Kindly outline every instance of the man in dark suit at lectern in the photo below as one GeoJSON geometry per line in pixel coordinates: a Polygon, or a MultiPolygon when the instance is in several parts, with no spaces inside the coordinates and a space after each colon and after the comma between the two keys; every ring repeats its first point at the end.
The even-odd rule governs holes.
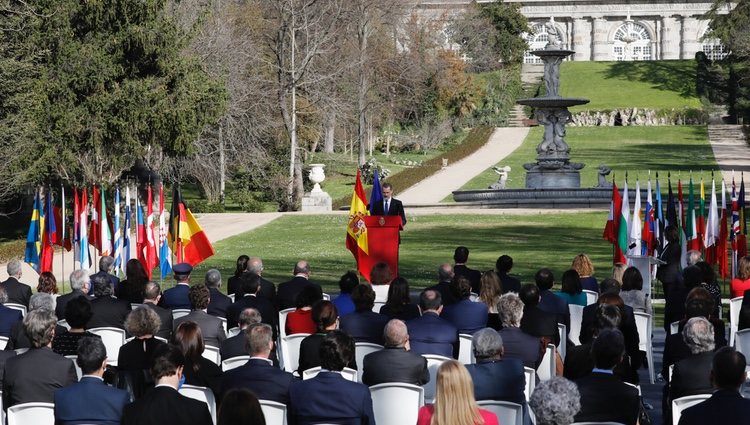
{"type": "Polygon", "coordinates": [[[392,197],[393,193],[393,189],[391,183],[383,183],[382,188],[383,201],[381,202],[376,201],[371,207],[371,215],[379,215],[400,216],[403,224],[405,225],[407,221],[406,218],[402,202],[392,197]]]}

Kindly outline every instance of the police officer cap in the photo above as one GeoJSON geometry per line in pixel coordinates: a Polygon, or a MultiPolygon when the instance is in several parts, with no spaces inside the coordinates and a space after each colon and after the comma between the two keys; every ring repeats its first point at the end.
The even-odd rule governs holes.
{"type": "Polygon", "coordinates": [[[173,271],[175,275],[188,275],[192,272],[192,268],[193,269],[191,265],[187,263],[178,263],[180,264],[176,264],[173,268],[173,271]]]}

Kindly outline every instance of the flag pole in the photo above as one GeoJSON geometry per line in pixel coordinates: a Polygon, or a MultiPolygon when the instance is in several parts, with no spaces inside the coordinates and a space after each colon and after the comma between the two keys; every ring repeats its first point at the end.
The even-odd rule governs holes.
{"type": "Polygon", "coordinates": [[[61,233],[61,257],[62,261],[61,268],[62,276],[61,283],[62,289],[62,293],[64,293],[65,269],[65,223],[65,203],[64,190],[64,186],[61,182],[61,224],[62,228],[61,233]]]}

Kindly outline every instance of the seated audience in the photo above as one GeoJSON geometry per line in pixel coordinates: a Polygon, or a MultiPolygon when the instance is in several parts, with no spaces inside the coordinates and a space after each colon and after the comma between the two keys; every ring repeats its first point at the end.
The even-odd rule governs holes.
{"type": "MultiPolygon", "coordinates": [[[[32,343],[24,329],[23,321],[17,321],[11,326],[10,337],[5,349],[10,350],[26,348],[32,347],[32,343]]],[[[31,311],[44,309],[54,311],[55,309],[54,298],[52,295],[45,293],[36,293],[31,296],[29,303],[29,312],[31,311]]],[[[63,326],[56,324],[55,329],[55,335],[66,333],[67,329],[63,326]]]]}
{"type": "MultiPolygon", "coordinates": [[[[316,325],[316,333],[310,335],[301,340],[298,370],[300,375],[306,370],[321,365],[319,353],[321,344],[326,334],[337,329],[339,318],[336,307],[332,302],[326,300],[322,300],[313,305],[312,318],[316,325]]],[[[351,363],[346,366],[352,369],[358,369],[354,359],[353,358],[351,363]]]]}
{"type": "Polygon", "coordinates": [[[190,287],[188,291],[188,295],[192,308],[190,313],[174,320],[173,325],[176,330],[182,323],[189,322],[195,322],[200,328],[205,345],[219,348],[226,338],[225,325],[223,321],[216,317],[208,314],[206,310],[210,302],[210,290],[203,284],[197,284],[190,287]]]}
{"type": "Polygon", "coordinates": [[[494,400],[507,401],[523,405],[527,404],[524,393],[525,383],[524,367],[520,359],[504,358],[503,341],[500,335],[494,330],[490,328],[484,328],[473,334],[472,341],[472,350],[477,363],[465,365],[473,381],[475,400],[494,400]]]}
{"type": "Polygon", "coordinates": [[[235,300],[235,301],[227,310],[227,325],[229,329],[238,326],[238,319],[241,312],[248,308],[256,309],[260,314],[262,318],[262,322],[267,324],[274,329],[274,339],[276,336],[276,331],[279,321],[279,315],[271,300],[259,296],[261,288],[261,279],[259,275],[249,272],[245,272],[240,278],[243,295],[235,300]]]}
{"type": "MultiPolygon", "coordinates": [[[[57,354],[51,350],[51,344],[55,334],[56,318],[52,309],[35,309],[28,313],[23,320],[23,327],[31,342],[32,347],[24,353],[7,359],[5,365],[2,392],[3,410],[18,404],[33,402],[41,402],[52,403],[54,399],[54,391],[77,382],[77,376],[74,364],[71,360],[57,354]]],[[[49,297],[49,294],[35,294],[49,297]]]]}
{"type": "Polygon", "coordinates": [[[410,352],[408,331],[405,323],[397,319],[392,319],[387,324],[384,331],[385,344],[384,349],[364,356],[362,382],[369,386],[391,382],[402,382],[421,386],[428,382],[430,378],[426,360],[423,356],[410,352]]]}
{"type": "Polygon", "coordinates": [[[154,360],[159,351],[164,349],[166,343],[154,337],[160,326],[159,316],[150,308],[142,306],[132,311],[126,319],[125,324],[126,331],[135,338],[120,347],[118,358],[118,377],[130,382],[131,397],[136,399],[142,396],[148,388],[152,387],[154,382],[149,371],[154,364],[154,360]]]}
{"type": "Polygon", "coordinates": [[[383,345],[383,330],[389,319],[388,316],[371,311],[374,305],[375,293],[370,285],[366,284],[361,284],[354,288],[352,295],[352,299],[355,305],[355,312],[341,317],[339,321],[339,328],[353,337],[356,342],[365,342],[383,345]]]}
{"type": "Polygon", "coordinates": [[[129,302],[112,297],[113,291],[111,283],[107,277],[97,276],[91,280],[94,291],[94,298],[91,302],[91,307],[92,315],[86,325],[87,329],[99,327],[112,327],[124,329],[124,321],[132,308],[129,302]]]}
{"type": "Polygon", "coordinates": [[[459,346],[458,329],[451,323],[439,316],[443,309],[441,294],[438,290],[426,289],[420,294],[420,308],[422,312],[422,316],[406,322],[410,339],[411,351],[417,354],[434,354],[454,358],[458,358],[459,346]]]}
{"type": "Polygon", "coordinates": [[[23,316],[21,311],[4,306],[3,304],[7,303],[7,294],[2,286],[0,286],[0,336],[11,338],[11,331],[14,325],[18,327],[22,325],[23,316]]]}
{"type": "Polygon", "coordinates": [[[508,293],[501,296],[498,305],[499,316],[502,324],[502,328],[499,332],[503,339],[504,347],[504,358],[513,358],[521,360],[524,366],[535,370],[541,360],[541,352],[543,348],[541,344],[540,338],[527,334],[520,329],[520,325],[524,312],[524,304],[516,293],[508,293]]]}
{"type": "Polygon", "coordinates": [[[246,338],[243,332],[251,325],[257,323],[261,323],[261,314],[255,309],[251,308],[247,308],[240,313],[239,320],[239,324],[240,332],[236,335],[228,338],[221,344],[220,351],[222,361],[234,357],[247,355],[246,342],[246,338]]]}
{"type": "Polygon", "coordinates": [[[205,278],[205,284],[209,291],[210,302],[207,307],[207,313],[210,315],[223,318],[226,318],[226,309],[232,304],[232,300],[221,292],[220,289],[222,283],[220,270],[215,269],[211,269],[207,271],[205,278]]]}
{"type": "Polygon", "coordinates": [[[144,287],[149,280],[145,269],[139,260],[135,258],[131,258],[126,264],[126,279],[120,282],[116,289],[115,294],[118,298],[129,303],[134,303],[138,304],[143,302],[144,296],[144,287]]]}
{"type": "MultiPolygon", "coordinates": [[[[304,260],[301,260],[296,263],[293,271],[294,275],[293,279],[289,281],[280,284],[278,288],[278,301],[280,310],[295,307],[297,295],[301,292],[303,288],[309,285],[312,285],[317,288],[322,295],[322,290],[319,285],[310,281],[309,279],[311,272],[308,262],[304,260]]],[[[261,314],[265,317],[264,313],[261,309],[261,314]]]]}
{"type": "Polygon", "coordinates": [[[418,415],[417,425],[442,425],[469,424],[500,425],[497,416],[492,412],[478,408],[475,397],[471,377],[464,366],[454,359],[445,362],[438,368],[435,399],[434,404],[428,404],[420,408],[418,415]]]}
{"type": "Polygon", "coordinates": [[[158,304],[161,298],[161,287],[155,282],[149,280],[144,287],[144,297],[143,306],[150,308],[159,316],[161,322],[160,327],[155,336],[169,340],[171,336],[173,328],[173,315],[171,310],[160,306],[158,304]]]}
{"type": "Polygon", "coordinates": [[[180,425],[184,424],[199,425],[213,425],[213,421],[205,402],[197,400],[181,395],[178,391],[183,374],[185,360],[179,348],[172,346],[165,346],[159,350],[151,368],[151,375],[156,384],[145,396],[126,406],[121,421],[121,425],[180,425]]]}
{"type": "Polygon", "coordinates": [[[341,276],[339,283],[340,293],[333,301],[339,314],[343,315],[351,313],[355,311],[355,307],[351,298],[351,294],[354,288],[360,283],[357,273],[350,271],[341,276]]]}
{"type": "Polygon", "coordinates": [[[709,291],[703,287],[695,287],[688,293],[685,304],[685,317],[680,320],[678,324],[678,328],[680,332],[689,318],[687,311],[689,305],[693,303],[701,303],[703,308],[700,315],[708,320],[714,327],[714,338],[716,347],[719,348],[727,345],[725,329],[725,322],[721,319],[714,315],[717,311],[715,307],[715,299],[709,291]]]}
{"type": "Polygon", "coordinates": [[[191,304],[189,298],[189,291],[191,275],[193,268],[189,263],[179,263],[173,266],[174,277],[176,282],[175,286],[165,291],[164,292],[160,301],[160,305],[166,308],[174,310],[177,309],[191,309],[191,304]]]}
{"type": "Polygon", "coordinates": [[[258,399],[254,393],[245,389],[234,389],[227,392],[224,396],[218,414],[217,425],[266,425],[265,417],[258,399]]]}
{"type": "Polygon", "coordinates": [[[533,284],[526,284],[521,287],[519,296],[524,305],[523,314],[520,326],[521,330],[530,335],[543,339],[544,347],[548,343],[559,344],[560,338],[557,323],[557,315],[540,309],[538,305],[541,298],[539,290],[537,286],[533,284]]]}
{"type": "Polygon", "coordinates": [[[54,394],[54,409],[55,423],[60,425],[87,424],[119,424],[124,408],[129,402],[129,396],[127,392],[104,384],[103,376],[107,366],[106,347],[99,337],[85,337],[81,339],[76,352],[77,357],[76,361],[82,372],[82,376],[79,382],[57,390],[54,394]]]}
{"type": "Polygon", "coordinates": [[[386,302],[389,290],[389,286],[393,278],[392,272],[388,264],[383,262],[380,262],[375,264],[371,270],[370,277],[372,288],[375,293],[375,300],[379,302],[386,302]]]}
{"type": "Polygon", "coordinates": [[[248,262],[250,258],[249,256],[243,254],[238,257],[236,261],[236,267],[233,276],[228,278],[227,285],[227,295],[235,294],[235,300],[241,298],[244,294],[241,287],[241,277],[246,271],[248,262]]]}
{"type": "Polygon", "coordinates": [[[717,351],[713,358],[711,376],[713,384],[716,390],[709,399],[684,410],[678,425],[702,425],[710,423],[719,424],[736,424],[745,423],[750,415],[750,400],[742,397],[739,390],[746,380],[746,360],[744,355],[730,347],[724,347],[717,351]]]}
{"type": "MultiPolygon", "coordinates": [[[[109,280],[115,293],[120,283],[120,279],[116,276],[112,274],[114,264],[116,260],[111,256],[106,255],[99,258],[99,270],[100,271],[90,276],[92,280],[98,276],[105,278],[109,280]]],[[[92,295],[91,291],[88,295],[92,295]]]]}
{"type": "Polygon", "coordinates": [[[580,394],[581,410],[575,417],[575,422],[615,422],[627,425],[635,425],[638,420],[640,405],[640,399],[637,389],[623,382],[613,375],[613,370],[616,365],[621,362],[625,353],[625,345],[622,333],[618,330],[605,329],[601,331],[592,344],[592,355],[594,359],[595,367],[591,374],[576,381],[580,394]]]}
{"type": "Polygon", "coordinates": [[[185,366],[183,371],[183,375],[185,379],[185,384],[210,388],[216,395],[220,394],[218,390],[222,373],[221,369],[217,364],[202,356],[205,348],[201,330],[197,323],[190,321],[180,323],[175,331],[173,338],[173,344],[179,347],[185,358],[185,366]]]}
{"type": "Polygon", "coordinates": [[[397,319],[405,321],[421,316],[418,306],[411,302],[409,285],[406,279],[399,277],[393,280],[389,286],[388,297],[386,303],[380,309],[380,313],[387,316],[392,319],[397,319]]]}
{"type": "Polygon", "coordinates": [[[6,291],[8,298],[8,302],[23,305],[28,308],[32,292],[30,286],[20,282],[22,274],[22,269],[21,260],[13,259],[7,263],[6,270],[9,278],[0,284],[6,291]]]}
{"type": "Polygon", "coordinates": [[[712,314],[715,317],[719,317],[719,310],[721,307],[721,289],[717,281],[717,276],[714,270],[713,266],[704,261],[700,261],[695,264],[701,271],[702,278],[699,286],[704,289],[705,289],[710,293],[714,300],[714,304],[715,308],[712,314]]]}
{"type": "Polygon", "coordinates": [[[575,270],[579,275],[583,289],[593,291],[599,293],[599,286],[594,274],[594,268],[593,264],[588,256],[584,254],[579,254],[573,259],[571,268],[575,270]]]}
{"type": "Polygon", "coordinates": [[[438,283],[435,285],[426,289],[436,290],[440,293],[443,305],[446,306],[456,302],[453,289],[453,280],[454,274],[452,266],[447,263],[439,265],[438,272],[438,283]]]}
{"type": "Polygon", "coordinates": [[[462,276],[469,280],[471,289],[475,294],[479,294],[480,288],[481,272],[470,268],[466,266],[469,256],[469,252],[468,247],[460,246],[455,249],[453,258],[454,262],[453,270],[455,276],[462,276]]]}
{"type": "Polygon", "coordinates": [[[507,255],[501,255],[496,261],[496,271],[502,283],[501,287],[504,294],[510,292],[518,293],[520,290],[521,284],[519,279],[509,275],[510,272],[513,266],[513,258],[507,255]]]}
{"type": "Polygon", "coordinates": [[[554,277],[550,269],[544,268],[538,271],[535,275],[535,281],[539,291],[539,296],[538,309],[548,313],[554,314],[556,318],[556,322],[566,326],[566,332],[570,327],[570,313],[567,301],[559,297],[552,292],[552,288],[554,284],[554,277]]]}
{"type": "Polygon", "coordinates": [[[460,334],[472,334],[477,331],[486,327],[488,318],[488,308],[484,303],[471,301],[470,297],[471,291],[470,281],[463,276],[456,276],[454,284],[454,294],[459,301],[444,308],[441,317],[447,320],[457,327],[460,334]]]}
{"type": "Polygon", "coordinates": [[[230,390],[240,388],[250,390],[261,400],[268,400],[288,404],[289,400],[289,386],[295,379],[292,374],[274,366],[269,356],[273,349],[272,330],[269,325],[262,323],[257,323],[249,326],[243,334],[247,342],[247,351],[251,358],[243,365],[228,371],[222,377],[221,387],[222,399],[230,390]]]}
{"type": "Polygon", "coordinates": [[[38,282],[37,288],[37,292],[47,293],[55,296],[58,292],[57,282],[54,274],[50,272],[42,272],[39,277],[38,282]]]}
{"type": "Polygon", "coordinates": [[[250,257],[247,264],[247,268],[246,272],[260,276],[260,288],[257,294],[259,297],[264,298],[271,302],[274,309],[278,310],[278,301],[275,283],[263,278],[264,266],[261,257],[250,257]]]}
{"type": "Polygon", "coordinates": [[[368,387],[363,384],[349,381],[339,373],[346,365],[350,363],[355,354],[355,346],[354,339],[342,331],[332,331],[326,335],[320,347],[320,354],[322,371],[312,379],[292,382],[289,388],[288,420],[290,425],[301,425],[327,423],[375,424],[372,401],[368,387]]]}
{"type": "Polygon", "coordinates": [[[736,277],[731,280],[731,297],[734,298],[743,296],[746,290],[750,289],[750,256],[745,256],[740,258],[738,264],[736,277]]]}
{"type": "Polygon", "coordinates": [[[623,274],[620,295],[625,305],[630,306],[634,311],[652,314],[651,300],[646,295],[643,291],[643,279],[639,270],[634,267],[628,267],[623,274]]]}
{"type": "Polygon", "coordinates": [[[313,286],[309,285],[301,290],[297,296],[296,304],[296,310],[289,313],[286,318],[285,331],[287,335],[303,333],[306,334],[311,334],[315,332],[315,325],[311,317],[313,304],[322,300],[322,293],[313,286]]]}
{"type": "Polygon", "coordinates": [[[480,277],[480,284],[479,301],[485,304],[488,309],[488,313],[487,326],[496,330],[502,329],[502,325],[499,316],[497,306],[499,299],[503,292],[499,276],[493,271],[487,271],[480,277]]]}
{"type": "Polygon", "coordinates": [[[82,338],[91,337],[101,338],[100,337],[85,330],[85,326],[92,314],[90,303],[86,297],[82,295],[70,301],[66,304],[65,315],[65,319],[70,327],[66,332],[55,335],[52,344],[52,350],[56,353],[65,356],[77,354],[79,342],[82,338]]]}
{"type": "Polygon", "coordinates": [[[88,294],[90,286],[90,278],[87,270],[83,269],[79,269],[74,271],[70,274],[69,281],[71,289],[70,293],[61,295],[56,298],[55,312],[58,320],[62,320],[64,318],[65,308],[65,304],[70,300],[82,295],[88,298],[88,294]]]}
{"type": "Polygon", "coordinates": [[[569,269],[564,272],[561,279],[561,291],[554,294],[566,301],[570,305],[587,306],[587,297],[583,290],[580,279],[577,272],[573,269],[569,269]]]}
{"type": "Polygon", "coordinates": [[[560,377],[554,377],[551,379],[537,384],[529,402],[531,408],[535,415],[536,425],[568,425],[574,422],[575,415],[579,412],[581,407],[580,396],[577,386],[572,382],[567,379],[560,377]]]}

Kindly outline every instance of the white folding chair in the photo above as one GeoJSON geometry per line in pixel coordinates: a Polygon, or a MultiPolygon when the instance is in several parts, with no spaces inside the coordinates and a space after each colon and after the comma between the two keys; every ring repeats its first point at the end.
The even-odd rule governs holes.
{"type": "Polygon", "coordinates": [[[519,404],[505,401],[491,400],[483,400],[477,402],[478,406],[491,412],[496,415],[499,423],[505,425],[522,425],[523,421],[523,407],[519,404]]]}
{"type": "Polygon", "coordinates": [[[238,356],[229,358],[221,362],[222,371],[226,372],[233,369],[243,365],[251,358],[248,354],[243,356],[238,356]]]}
{"type": "Polygon", "coordinates": [[[9,338],[7,337],[0,337],[0,350],[4,350],[7,345],[9,338]]]}
{"type": "Polygon", "coordinates": [[[459,352],[458,361],[463,364],[470,364],[477,363],[472,349],[472,335],[468,334],[459,334],[459,352]]]}
{"type": "Polygon", "coordinates": [[[746,358],[750,356],[750,329],[744,329],[737,332],[735,336],[735,344],[736,350],[742,353],[746,358]]]}
{"type": "Polygon", "coordinates": [[[241,329],[238,327],[234,327],[227,330],[227,338],[230,338],[237,335],[241,332],[241,329]]]}
{"type": "Polygon", "coordinates": [[[739,314],[740,312],[743,297],[735,297],[730,300],[730,337],[729,346],[734,346],[735,335],[738,329],[739,314]]]}
{"type": "Polygon", "coordinates": [[[25,305],[14,303],[5,303],[4,306],[9,308],[14,309],[21,311],[23,318],[27,313],[27,309],[25,305]]]}
{"type": "Polygon", "coordinates": [[[107,356],[107,363],[113,366],[117,366],[120,347],[125,344],[126,334],[124,330],[122,329],[111,327],[98,327],[89,329],[87,330],[90,332],[100,336],[106,348],[107,356]]]}
{"type": "Polygon", "coordinates": [[[218,319],[221,320],[225,334],[229,331],[228,330],[227,319],[223,317],[219,317],[217,316],[218,319]]]}
{"type": "Polygon", "coordinates": [[[144,305],[141,303],[131,303],[131,309],[134,310],[144,305]]]}
{"type": "Polygon", "coordinates": [[[679,332],[679,321],[675,321],[670,324],[670,335],[675,334],[679,332]]]}
{"type": "MultiPolygon", "coordinates": [[[[346,367],[339,373],[346,379],[353,382],[358,382],[357,380],[358,378],[356,370],[346,367]]],[[[315,377],[319,374],[322,369],[319,365],[316,367],[310,368],[305,370],[302,375],[302,379],[305,380],[311,379],[315,377]]]]}
{"type": "Polygon", "coordinates": [[[281,340],[281,356],[283,359],[283,364],[284,370],[291,373],[297,370],[299,361],[299,353],[301,341],[311,334],[294,334],[292,335],[284,336],[281,340]]]}
{"type": "Polygon", "coordinates": [[[552,344],[548,344],[541,362],[537,369],[537,374],[540,380],[545,381],[550,379],[556,376],[555,346],[552,344]]]}
{"type": "Polygon", "coordinates": [[[58,320],[57,324],[64,327],[69,330],[70,328],[70,326],[66,320],[62,319],[63,320],[58,320]]]}
{"type": "Polygon", "coordinates": [[[480,300],[479,294],[472,292],[470,292],[469,299],[470,301],[475,302],[479,302],[480,300]]]}
{"type": "Polygon", "coordinates": [[[424,405],[424,388],[416,385],[403,383],[385,383],[376,385],[370,387],[374,413],[376,423],[391,425],[412,425],[417,423],[419,409],[424,405]]]}
{"type": "Polygon", "coordinates": [[[674,364],[670,364],[668,370],[668,376],[669,382],[671,382],[674,368],[674,364]]]}
{"type": "Polygon", "coordinates": [[[286,336],[285,326],[286,322],[287,315],[291,312],[295,311],[297,309],[293,308],[289,308],[287,309],[281,310],[279,313],[279,340],[285,336],[286,336]]]}
{"type": "Polygon", "coordinates": [[[173,320],[175,320],[184,316],[188,315],[191,311],[188,309],[173,309],[172,312],[173,320]]]}
{"type": "Polygon", "coordinates": [[[54,425],[55,421],[54,414],[54,403],[31,402],[15,405],[7,409],[7,417],[8,425],[54,425]]]}
{"type": "Polygon", "coordinates": [[[211,415],[214,424],[216,424],[216,402],[215,397],[211,389],[204,387],[184,384],[179,390],[179,393],[187,397],[206,403],[208,409],[211,415]]]}
{"type": "Polygon", "coordinates": [[[70,359],[73,363],[75,367],[77,375],[79,382],[82,376],[82,371],[80,367],[77,363],[77,355],[67,355],[66,358],[70,359]]]}
{"type": "Polygon", "coordinates": [[[381,301],[375,301],[374,303],[371,311],[377,313],[379,313],[381,308],[386,304],[385,302],[381,301]]]}
{"type": "Polygon", "coordinates": [[[286,405],[278,402],[267,400],[259,400],[265,419],[266,425],[287,425],[287,410],[286,405]]]}
{"type": "Polygon", "coordinates": [[[583,293],[585,293],[587,301],[587,305],[595,304],[597,302],[599,295],[597,292],[589,290],[583,290],[583,293]]]}
{"type": "Polygon", "coordinates": [[[430,381],[423,385],[424,391],[424,399],[426,403],[433,403],[435,398],[437,375],[437,371],[441,364],[446,361],[451,360],[450,358],[444,356],[428,354],[423,354],[422,356],[427,359],[427,365],[430,376],[430,381]]]}
{"type": "Polygon", "coordinates": [[[211,361],[217,365],[221,366],[222,362],[221,361],[220,349],[216,347],[209,345],[205,345],[204,350],[201,356],[211,361]]]}
{"type": "Polygon", "coordinates": [[[372,343],[362,342],[355,342],[355,358],[356,364],[358,368],[357,373],[357,381],[361,383],[363,371],[364,357],[368,354],[378,351],[383,350],[384,346],[372,343]]]}
{"type": "Polygon", "coordinates": [[[581,345],[580,338],[580,333],[582,321],[583,306],[573,304],[569,304],[570,319],[570,323],[569,338],[575,345],[581,345]]]}
{"type": "Polygon", "coordinates": [[[524,392],[527,403],[530,399],[530,398],[535,388],[536,375],[536,371],[529,367],[524,367],[525,383],[525,387],[524,392]]]}
{"type": "Polygon", "coordinates": [[[390,285],[371,285],[372,288],[376,295],[375,300],[377,302],[381,302],[385,303],[387,300],[390,285]]]}
{"type": "Polygon", "coordinates": [[[639,349],[646,352],[647,356],[649,375],[651,384],[655,384],[655,367],[653,359],[652,344],[652,316],[643,312],[634,312],[639,339],[639,349]]]}
{"type": "Polygon", "coordinates": [[[682,412],[686,409],[702,402],[706,400],[711,397],[711,394],[696,394],[698,395],[693,395],[681,397],[673,400],[672,403],[672,419],[674,424],[678,424],[680,420],[682,412]]]}
{"type": "Polygon", "coordinates": [[[558,323],[558,330],[560,341],[557,347],[560,354],[560,356],[563,361],[565,360],[567,345],[567,330],[565,324],[558,323]]]}
{"type": "Polygon", "coordinates": [[[230,298],[232,303],[236,302],[235,301],[235,295],[233,292],[232,294],[228,294],[229,299],[230,298]]]}
{"type": "Polygon", "coordinates": [[[331,298],[330,294],[326,293],[322,293],[322,299],[328,301],[332,300],[331,299],[331,298]]]}

